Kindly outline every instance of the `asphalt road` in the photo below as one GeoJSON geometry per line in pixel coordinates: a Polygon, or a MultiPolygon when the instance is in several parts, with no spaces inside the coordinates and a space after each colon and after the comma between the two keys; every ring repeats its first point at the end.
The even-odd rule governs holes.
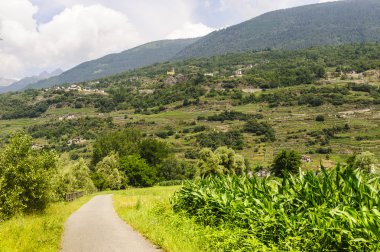
{"type": "Polygon", "coordinates": [[[120,219],[113,209],[112,200],[112,195],[95,196],[95,197],[70,216],[65,225],[65,229],[62,242],[62,252],[156,252],[160,251],[138,233],[120,219]]]}

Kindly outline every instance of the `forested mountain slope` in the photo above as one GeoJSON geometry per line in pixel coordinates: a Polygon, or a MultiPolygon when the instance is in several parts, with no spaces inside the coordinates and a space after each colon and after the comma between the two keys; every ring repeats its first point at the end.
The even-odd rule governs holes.
{"type": "Polygon", "coordinates": [[[129,70],[142,67],[171,59],[177,53],[187,46],[195,42],[198,39],[181,39],[177,40],[166,40],[153,42],[116,54],[111,54],[95,60],[83,63],[69,70],[58,76],[29,85],[27,88],[43,88],[65,83],[72,83],[88,81],[129,70]]]}
{"type": "Polygon", "coordinates": [[[212,33],[202,38],[179,53],[175,58],[186,58],[201,57],[253,50],[261,50],[269,48],[292,49],[306,48],[318,45],[336,45],[352,43],[371,42],[376,42],[380,41],[380,1],[376,0],[348,0],[321,4],[317,4],[270,12],[240,24],[218,31],[212,33]]]}

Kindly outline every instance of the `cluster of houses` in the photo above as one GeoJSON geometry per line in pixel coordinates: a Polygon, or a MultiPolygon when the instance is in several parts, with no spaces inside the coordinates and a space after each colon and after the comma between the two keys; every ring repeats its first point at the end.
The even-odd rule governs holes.
{"type": "Polygon", "coordinates": [[[99,93],[104,94],[105,92],[104,90],[96,89],[92,89],[88,87],[84,88],[83,88],[78,85],[73,84],[68,87],[61,87],[59,86],[54,88],[54,90],[59,91],[67,91],[65,92],[75,91],[87,93],[99,93]]]}
{"type": "Polygon", "coordinates": [[[239,78],[243,77],[244,70],[252,69],[254,67],[252,66],[254,65],[250,64],[248,65],[244,68],[236,70],[234,75],[230,76],[232,78],[239,78]]]}
{"type": "Polygon", "coordinates": [[[71,139],[67,141],[67,145],[69,146],[74,145],[78,145],[82,144],[86,142],[86,140],[82,138],[73,138],[75,139],[71,139]]]}
{"type": "MultiPolygon", "coordinates": [[[[242,68],[235,71],[234,75],[230,76],[231,78],[242,77],[245,70],[252,69],[254,66],[251,64],[249,64],[242,68]]],[[[167,71],[167,75],[169,76],[173,76],[176,75],[175,69],[173,68],[169,71],[167,71]]],[[[214,77],[215,75],[216,74],[212,72],[211,72],[204,73],[204,76],[209,77],[214,77]]]]}
{"type": "Polygon", "coordinates": [[[312,161],[311,157],[307,155],[303,155],[305,156],[302,156],[301,160],[304,162],[309,163],[313,162],[312,161]]]}
{"type": "Polygon", "coordinates": [[[76,116],[71,114],[67,115],[66,115],[59,117],[59,121],[70,120],[76,119],[76,116]]]}

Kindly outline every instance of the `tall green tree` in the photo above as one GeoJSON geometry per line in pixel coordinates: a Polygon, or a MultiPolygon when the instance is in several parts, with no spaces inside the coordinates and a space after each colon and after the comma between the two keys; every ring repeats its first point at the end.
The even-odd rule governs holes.
{"type": "Polygon", "coordinates": [[[245,174],[246,168],[245,161],[243,157],[235,152],[234,150],[226,147],[220,147],[213,152],[210,148],[205,148],[200,151],[200,159],[198,162],[198,168],[197,172],[198,176],[219,175],[228,175],[245,174]]]}
{"type": "Polygon", "coordinates": [[[142,158],[138,155],[132,155],[120,158],[120,167],[121,171],[123,171],[125,176],[129,179],[129,185],[136,187],[146,187],[153,186],[157,179],[157,171],[155,167],[150,167],[146,160],[142,158]]]}
{"type": "Polygon", "coordinates": [[[96,189],[90,175],[90,170],[85,161],[81,158],[75,165],[71,167],[71,176],[73,177],[72,186],[73,190],[76,191],[84,191],[88,193],[91,193],[96,189]]]}
{"type": "Polygon", "coordinates": [[[134,154],[139,153],[141,140],[141,134],[139,131],[131,129],[124,129],[126,130],[101,135],[98,137],[94,144],[93,154],[91,163],[93,167],[105,157],[113,153],[117,153],[120,157],[134,154]]]}
{"type": "Polygon", "coordinates": [[[95,172],[97,176],[97,187],[102,190],[107,189],[116,190],[120,189],[123,185],[125,178],[121,172],[119,171],[120,167],[119,163],[119,159],[118,155],[114,153],[106,157],[96,165],[96,170],[95,172]]]}
{"type": "Polygon", "coordinates": [[[11,137],[9,142],[0,153],[0,219],[6,218],[18,213],[38,211],[44,210],[51,198],[52,192],[51,178],[56,169],[57,157],[55,153],[36,150],[32,150],[32,141],[31,137],[22,133],[17,133],[11,137]]]}

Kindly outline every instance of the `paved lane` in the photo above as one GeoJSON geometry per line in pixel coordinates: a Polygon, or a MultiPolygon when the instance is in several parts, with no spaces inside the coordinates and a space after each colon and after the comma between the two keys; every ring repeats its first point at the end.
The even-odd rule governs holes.
{"type": "Polygon", "coordinates": [[[113,208],[112,199],[112,195],[95,196],[95,197],[70,216],[65,225],[65,229],[62,242],[62,252],[160,252],[154,246],[121,220],[115,212],[113,208]]]}

